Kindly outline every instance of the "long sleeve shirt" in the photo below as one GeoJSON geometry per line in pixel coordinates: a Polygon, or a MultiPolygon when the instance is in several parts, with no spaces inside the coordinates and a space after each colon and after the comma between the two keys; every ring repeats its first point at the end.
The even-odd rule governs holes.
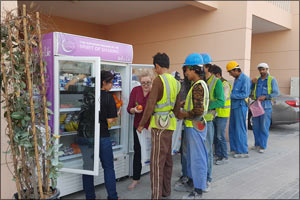
{"type": "Polygon", "coordinates": [[[193,109],[187,112],[187,117],[185,118],[192,119],[202,115],[204,111],[204,104],[203,106],[204,100],[204,89],[200,83],[198,84],[197,84],[193,87],[192,92],[193,109]]]}
{"type": "Polygon", "coordinates": [[[232,91],[231,96],[231,107],[232,109],[237,108],[243,106],[247,106],[247,104],[245,100],[245,98],[248,98],[250,94],[251,90],[251,82],[250,78],[243,73],[241,73],[238,78],[235,79],[234,82],[232,91]]]}
{"type": "MultiPolygon", "coordinates": [[[[213,97],[214,95],[215,100],[210,100],[208,109],[211,110],[218,108],[220,108],[224,106],[225,102],[224,91],[222,81],[219,79],[218,78],[214,89],[213,97]]],[[[210,78],[212,78],[211,76],[210,78]]]]}
{"type": "MultiPolygon", "coordinates": [[[[146,96],[144,96],[142,87],[140,86],[136,86],[138,87],[134,87],[131,92],[128,105],[127,107],[127,111],[129,114],[133,114],[130,111],[130,109],[136,107],[136,105],[142,105],[144,109],[146,106],[146,104],[149,96],[149,92],[146,96]]],[[[144,111],[140,113],[135,113],[134,116],[134,127],[137,128],[138,128],[139,122],[141,121],[144,111]]],[[[150,121],[149,119],[145,125],[146,130],[147,129],[149,125],[150,121]]]]}
{"type": "MultiPolygon", "coordinates": [[[[271,94],[268,94],[268,87],[267,83],[269,75],[263,80],[262,80],[260,76],[257,81],[256,94],[256,98],[257,98],[261,96],[266,96],[266,98],[265,100],[261,102],[263,108],[269,109],[267,108],[272,108],[272,105],[271,98],[277,97],[279,94],[279,90],[277,82],[274,76],[271,82],[272,89],[271,94]]],[[[254,82],[251,86],[251,88],[253,91],[255,87],[255,83],[254,82]]]]}
{"type": "MultiPolygon", "coordinates": [[[[144,127],[146,123],[150,118],[154,111],[156,103],[161,100],[163,96],[163,92],[164,88],[163,83],[160,77],[158,75],[153,81],[152,87],[150,92],[149,97],[147,101],[146,108],[145,108],[143,116],[139,124],[139,126],[143,126],[144,127]]],[[[173,111],[176,117],[177,116],[180,110],[180,96],[178,93],[173,111]]]]}

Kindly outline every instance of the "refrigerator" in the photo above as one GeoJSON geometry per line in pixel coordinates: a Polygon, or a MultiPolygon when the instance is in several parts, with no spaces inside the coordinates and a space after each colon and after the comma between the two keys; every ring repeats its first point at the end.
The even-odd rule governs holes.
{"type": "MultiPolygon", "coordinates": [[[[108,70],[115,74],[113,82],[113,87],[109,92],[113,93],[116,102],[123,104],[117,109],[122,113],[116,122],[109,125],[109,130],[113,148],[114,160],[114,167],[117,179],[123,177],[128,176],[130,172],[130,155],[129,144],[131,132],[129,124],[133,123],[131,117],[126,110],[132,85],[132,74],[131,74],[133,54],[133,49],[132,45],[82,36],[58,32],[54,32],[43,35],[43,58],[46,63],[47,77],[46,75],[47,93],[47,98],[51,103],[50,107],[54,114],[50,116],[49,124],[53,133],[60,136],[58,142],[61,146],[60,150],[64,153],[59,156],[59,160],[63,163],[63,167],[58,178],[57,186],[60,190],[60,196],[64,196],[79,191],[83,190],[82,181],[82,174],[95,175],[95,185],[104,183],[104,176],[99,157],[100,123],[99,123],[101,78],[100,74],[101,70],[108,70]],[[95,110],[93,114],[95,119],[94,128],[95,131],[92,157],[93,161],[89,168],[83,167],[83,157],[79,147],[76,141],[78,125],[78,119],[81,108],[85,101],[83,97],[84,93],[86,87],[94,88],[93,99],[95,102],[95,110]],[[85,74],[85,78],[73,85],[66,88],[67,83],[81,74],[85,74]]],[[[151,65],[140,65],[140,67],[148,67],[151,65]]]]}

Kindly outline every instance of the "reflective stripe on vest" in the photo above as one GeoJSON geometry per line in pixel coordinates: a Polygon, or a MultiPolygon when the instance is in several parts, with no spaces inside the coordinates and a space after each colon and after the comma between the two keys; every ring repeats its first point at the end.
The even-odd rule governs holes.
{"type": "MultiPolygon", "coordinates": [[[[212,75],[207,82],[207,83],[209,90],[209,99],[210,101],[214,101],[215,100],[214,95],[214,91],[218,78],[217,78],[213,75],[212,75]]],[[[207,113],[204,117],[206,121],[212,121],[214,117],[215,116],[211,113],[207,113]]]]}
{"type": "Polygon", "coordinates": [[[180,84],[173,76],[167,73],[164,74],[159,76],[163,84],[164,89],[163,94],[161,100],[157,102],[154,110],[154,114],[151,116],[150,125],[151,128],[158,128],[155,123],[155,115],[169,115],[170,117],[170,124],[167,130],[176,130],[176,124],[177,122],[174,114],[172,110],[173,110],[174,107],[176,102],[176,98],[180,90],[181,85],[180,84]]]}
{"type": "Polygon", "coordinates": [[[224,107],[220,108],[216,108],[217,116],[220,117],[228,117],[230,116],[230,112],[231,102],[230,96],[232,89],[232,87],[230,83],[226,81],[221,82],[223,83],[223,89],[224,87],[227,83],[230,87],[230,91],[227,97],[226,96],[224,107]]]}
{"type": "MultiPolygon", "coordinates": [[[[204,90],[204,102],[203,100],[204,108],[204,113],[200,116],[196,117],[195,120],[200,120],[207,112],[209,104],[209,92],[207,86],[207,85],[203,80],[199,80],[194,84],[193,85],[189,91],[187,96],[186,99],[184,109],[185,111],[189,111],[193,109],[193,105],[192,92],[194,86],[199,83],[201,84],[204,90]]],[[[192,121],[190,120],[185,120],[185,126],[188,127],[193,127],[192,121]]]]}
{"type": "MultiPolygon", "coordinates": [[[[269,96],[271,94],[272,90],[272,84],[271,83],[273,79],[273,77],[269,75],[267,80],[268,94],[269,96]]],[[[254,100],[256,100],[256,93],[257,83],[256,81],[255,86],[253,93],[254,100]]],[[[257,77],[258,80],[260,77],[257,77]]]]}

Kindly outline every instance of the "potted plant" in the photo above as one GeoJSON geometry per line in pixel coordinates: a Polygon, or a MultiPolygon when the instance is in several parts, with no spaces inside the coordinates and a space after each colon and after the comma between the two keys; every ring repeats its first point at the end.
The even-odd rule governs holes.
{"type": "Polygon", "coordinates": [[[58,171],[62,166],[58,158],[61,153],[59,150],[60,145],[55,141],[59,136],[52,134],[48,123],[49,115],[53,114],[49,107],[51,104],[46,99],[47,84],[46,64],[43,60],[42,51],[40,17],[38,12],[26,13],[26,7],[24,4],[19,16],[6,11],[5,19],[1,22],[1,71],[0,82],[1,92],[3,96],[1,106],[5,111],[4,116],[8,124],[5,132],[8,137],[9,149],[6,153],[11,156],[13,163],[13,169],[10,169],[16,183],[17,192],[14,196],[15,199],[46,199],[57,198],[59,195],[59,191],[56,187],[56,182],[58,175],[58,171]]]}

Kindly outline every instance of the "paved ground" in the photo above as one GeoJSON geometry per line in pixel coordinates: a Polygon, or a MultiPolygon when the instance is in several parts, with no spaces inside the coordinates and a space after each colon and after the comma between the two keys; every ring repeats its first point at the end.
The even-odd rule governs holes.
{"type": "MultiPolygon", "coordinates": [[[[203,198],[208,199],[299,199],[299,124],[292,125],[283,125],[271,127],[268,148],[264,154],[260,154],[254,151],[249,151],[250,158],[234,158],[230,157],[227,164],[219,166],[213,165],[213,182],[211,192],[203,194],[203,198]]],[[[149,172],[141,176],[141,181],[137,188],[132,191],[128,191],[127,187],[131,182],[131,178],[124,178],[117,182],[117,190],[121,199],[147,199],[151,198],[150,181],[149,172]]],[[[180,164],[180,155],[174,155],[173,160],[174,164],[173,168],[172,187],[173,188],[175,182],[180,176],[181,165],[180,164]]],[[[97,198],[106,199],[106,191],[103,184],[96,187],[97,198]]],[[[61,199],[84,199],[84,194],[82,191],[64,197],[61,199]]],[[[171,199],[181,199],[186,193],[177,192],[172,190],[171,199]]],[[[250,148],[253,144],[253,132],[249,131],[248,143],[250,148]]]]}

